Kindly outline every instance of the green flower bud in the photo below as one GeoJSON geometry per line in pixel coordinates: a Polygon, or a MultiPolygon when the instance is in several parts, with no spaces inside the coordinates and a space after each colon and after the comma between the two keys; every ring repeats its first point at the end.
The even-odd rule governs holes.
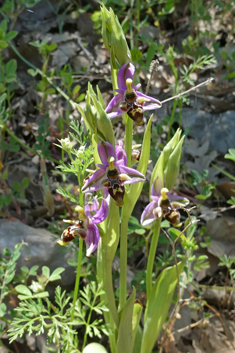
{"type": "Polygon", "coordinates": [[[117,60],[121,66],[131,61],[131,54],[128,46],[121,26],[117,17],[114,13],[112,9],[109,11],[103,6],[101,7],[102,15],[102,35],[104,43],[109,52],[113,52],[117,60]]]}
{"type": "Polygon", "coordinates": [[[165,179],[165,186],[170,190],[173,188],[177,179],[179,174],[180,164],[181,153],[182,145],[184,140],[184,136],[183,136],[174,149],[170,155],[168,160],[167,163],[166,167],[164,171],[165,179]]]}
{"type": "Polygon", "coordinates": [[[97,133],[102,140],[109,142],[114,146],[115,146],[115,139],[112,124],[110,119],[104,109],[102,105],[98,100],[96,95],[91,85],[89,83],[88,88],[88,93],[90,96],[95,112],[95,128],[97,132],[97,133]]]}
{"type": "Polygon", "coordinates": [[[163,168],[165,169],[166,166],[169,158],[173,150],[174,150],[178,143],[180,139],[181,133],[182,132],[181,129],[178,128],[176,132],[172,138],[167,144],[164,148],[163,151],[164,157],[163,168]]]}

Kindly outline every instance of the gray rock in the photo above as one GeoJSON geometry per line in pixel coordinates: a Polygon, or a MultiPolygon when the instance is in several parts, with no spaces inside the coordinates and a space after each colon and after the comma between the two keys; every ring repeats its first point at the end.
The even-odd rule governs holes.
{"type": "Polygon", "coordinates": [[[189,135],[190,136],[198,139],[200,143],[205,141],[209,141],[209,151],[214,150],[220,153],[225,154],[229,148],[235,148],[234,129],[235,131],[235,110],[228,111],[218,114],[212,114],[201,110],[188,108],[184,108],[182,111],[182,125],[185,130],[190,128],[189,135]]]}
{"type": "MultiPolygon", "coordinates": [[[[17,220],[17,221],[0,220],[0,251],[7,247],[12,253],[15,245],[24,241],[29,245],[22,248],[21,255],[17,262],[17,269],[19,269],[23,266],[30,268],[35,265],[41,266],[47,266],[51,269],[51,273],[55,269],[59,267],[65,268],[64,272],[61,276],[62,278],[59,284],[62,286],[69,286],[73,285],[75,278],[74,268],[73,268],[67,264],[67,259],[72,257],[69,251],[64,252],[62,247],[58,245],[55,239],[55,235],[44,229],[36,229],[25,224],[17,220]]],[[[57,280],[55,285],[58,285],[57,280]]]]}

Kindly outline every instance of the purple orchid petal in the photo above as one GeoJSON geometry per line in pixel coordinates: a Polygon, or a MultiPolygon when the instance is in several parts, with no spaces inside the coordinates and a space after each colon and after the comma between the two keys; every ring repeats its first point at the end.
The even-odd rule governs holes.
{"type": "Polygon", "coordinates": [[[188,205],[190,201],[186,198],[178,195],[175,195],[167,193],[167,195],[169,198],[170,202],[176,202],[180,203],[184,205],[188,205]]]}
{"type": "Polygon", "coordinates": [[[158,206],[157,202],[153,201],[149,203],[144,210],[141,216],[141,221],[140,221],[143,226],[145,226],[151,224],[156,218],[153,214],[153,209],[157,207],[158,206]]]}
{"type": "Polygon", "coordinates": [[[119,108],[115,111],[107,114],[110,119],[113,119],[117,117],[122,115],[124,112],[120,109],[119,108]]]}
{"type": "Polygon", "coordinates": [[[99,231],[97,226],[93,224],[92,224],[87,227],[87,235],[85,240],[86,244],[86,256],[90,256],[96,249],[98,245],[99,239],[99,231]]]}
{"type": "Polygon", "coordinates": [[[102,164],[106,165],[109,157],[114,157],[115,161],[116,159],[116,154],[113,145],[111,143],[103,141],[100,141],[98,144],[98,150],[99,156],[101,160],[102,164]]]}
{"type": "MultiPolygon", "coordinates": [[[[141,87],[141,83],[137,84],[135,87],[134,85],[134,90],[136,91],[141,87]]],[[[139,91],[139,93],[140,93],[140,92],[139,91]]]]}
{"type": "Polygon", "coordinates": [[[145,176],[143,174],[132,168],[127,167],[122,165],[119,166],[119,171],[122,173],[126,174],[132,179],[130,180],[126,180],[122,183],[125,184],[130,184],[138,182],[143,182],[145,180],[145,176]]]}
{"type": "Polygon", "coordinates": [[[163,187],[163,183],[160,177],[158,175],[157,177],[153,183],[151,187],[151,195],[156,196],[160,196],[161,194],[161,190],[163,187]]]}
{"type": "Polygon", "coordinates": [[[90,211],[89,208],[86,208],[87,206],[85,208],[85,213],[88,218],[89,218],[90,222],[94,224],[98,224],[102,222],[106,219],[107,216],[109,211],[109,207],[107,202],[105,199],[101,199],[103,200],[101,205],[100,208],[101,209],[96,209],[96,214],[93,215],[90,211]]]}
{"type": "Polygon", "coordinates": [[[133,78],[135,70],[135,66],[132,64],[130,63],[126,63],[128,64],[125,64],[119,69],[117,77],[117,81],[119,89],[123,89],[126,90],[126,80],[130,78],[131,79],[133,80],[133,78]]]}
{"type": "Polygon", "coordinates": [[[117,162],[121,162],[121,165],[125,165],[126,167],[127,163],[127,158],[126,153],[123,147],[123,142],[121,141],[119,141],[119,145],[117,145],[115,146],[117,159],[117,162]]]}
{"type": "Polygon", "coordinates": [[[154,110],[160,108],[161,108],[162,105],[160,101],[152,97],[148,96],[143,93],[138,91],[137,93],[136,91],[137,97],[143,97],[150,100],[149,102],[145,102],[143,106],[143,109],[144,111],[149,110],[154,110]]]}
{"type": "Polygon", "coordinates": [[[115,91],[122,95],[123,97],[126,90],[126,88],[124,89],[115,89],[115,91]]]}
{"type": "Polygon", "coordinates": [[[98,200],[94,197],[93,197],[91,193],[86,193],[85,198],[85,209],[84,207],[85,215],[89,218],[93,217],[90,215],[97,213],[99,209],[99,204],[98,200]]]}
{"type": "Polygon", "coordinates": [[[83,192],[94,192],[94,191],[102,189],[103,187],[102,185],[100,186],[101,181],[104,179],[105,175],[105,171],[102,169],[97,169],[94,174],[91,175],[87,180],[81,190],[83,192]]]}
{"type": "Polygon", "coordinates": [[[112,117],[113,118],[119,115],[123,114],[123,112],[119,107],[120,104],[123,99],[123,94],[116,94],[109,103],[105,110],[105,111],[111,119],[111,115],[112,117]]]}

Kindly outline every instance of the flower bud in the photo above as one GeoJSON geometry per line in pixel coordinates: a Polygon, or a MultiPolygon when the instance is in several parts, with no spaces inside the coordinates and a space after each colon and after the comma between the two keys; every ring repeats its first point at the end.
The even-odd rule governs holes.
{"type": "Polygon", "coordinates": [[[131,61],[131,54],[126,41],[125,36],[123,32],[122,26],[121,26],[117,17],[114,13],[112,9],[109,11],[103,6],[101,7],[102,15],[102,35],[104,43],[109,52],[113,52],[115,57],[118,61],[121,67],[126,63],[131,61]]]}
{"type": "Polygon", "coordinates": [[[173,188],[177,179],[179,174],[180,164],[181,153],[182,145],[184,140],[184,136],[183,136],[174,149],[170,155],[168,160],[167,163],[166,167],[164,171],[165,181],[165,186],[170,190],[173,188]]]}
{"type": "Polygon", "coordinates": [[[164,158],[163,165],[164,170],[166,167],[167,162],[170,156],[170,155],[175,148],[179,142],[182,130],[178,128],[175,134],[174,135],[164,148],[163,151],[164,158]]]}
{"type": "Polygon", "coordinates": [[[115,139],[112,124],[107,114],[104,110],[101,103],[99,102],[95,93],[91,85],[89,83],[88,88],[88,94],[89,94],[95,110],[96,111],[95,122],[96,129],[99,136],[102,140],[109,142],[114,146],[115,146],[115,139]]]}

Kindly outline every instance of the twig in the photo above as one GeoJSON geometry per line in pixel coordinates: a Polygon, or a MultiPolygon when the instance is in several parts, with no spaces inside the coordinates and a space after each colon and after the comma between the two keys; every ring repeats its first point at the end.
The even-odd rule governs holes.
{"type": "Polygon", "coordinates": [[[186,91],[182,92],[175,96],[169,98],[163,101],[160,102],[163,104],[167,102],[178,98],[189,93],[194,90],[195,90],[200,87],[207,84],[211,83],[214,79],[215,78],[209,78],[209,79],[196,86],[193,87],[186,91]]]}
{"type": "MultiPolygon", "coordinates": [[[[175,335],[174,334],[186,331],[188,329],[193,328],[197,326],[202,322],[205,321],[205,318],[202,318],[202,319],[196,322],[197,323],[190,324],[186,326],[171,333],[171,335],[175,335]]],[[[210,319],[216,316],[216,314],[214,314],[212,315],[207,319],[210,319]]]]}
{"type": "MultiPolygon", "coordinates": [[[[220,313],[219,313],[212,307],[206,302],[204,302],[204,305],[208,307],[208,308],[214,312],[214,313],[219,319],[223,328],[225,334],[228,340],[234,349],[235,349],[235,346],[231,340],[226,332],[225,326],[221,317],[220,313]]],[[[197,298],[193,296],[194,299],[197,300],[197,298]]]]}

